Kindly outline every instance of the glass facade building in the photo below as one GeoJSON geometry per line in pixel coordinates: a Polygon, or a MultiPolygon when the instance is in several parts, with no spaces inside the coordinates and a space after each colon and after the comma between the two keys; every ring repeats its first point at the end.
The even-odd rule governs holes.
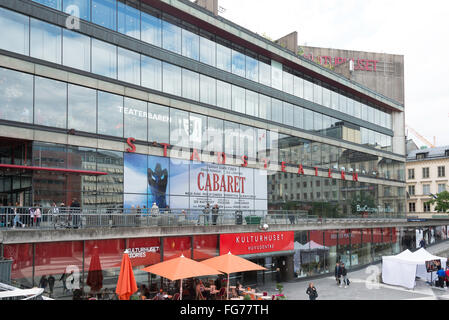
{"type": "MultiPolygon", "coordinates": [[[[146,0],[39,0],[1,1],[0,6],[0,28],[9,31],[0,33],[0,128],[0,171],[7,167],[15,174],[0,175],[0,201],[2,205],[19,202],[23,206],[69,203],[76,197],[84,208],[111,208],[150,207],[154,203],[163,208],[201,210],[206,203],[218,204],[221,209],[260,212],[271,210],[292,210],[309,215],[334,218],[367,215],[399,215],[405,212],[405,156],[401,150],[397,125],[404,116],[403,106],[295,55],[281,50],[280,46],[270,42],[265,49],[255,34],[249,33],[252,42],[202,20],[200,13],[194,18],[175,6],[173,10],[146,0]],[[15,166],[66,170],[59,176],[43,170],[14,170],[15,166]],[[85,170],[85,174],[73,174],[73,170],[85,170]]],[[[51,248],[52,244],[10,244],[3,248],[4,256],[18,259],[15,272],[22,274],[21,268],[32,266],[20,282],[25,285],[33,285],[48,262],[39,252],[72,260],[71,266],[80,272],[82,284],[88,275],[90,257],[98,247],[101,257],[112,260],[106,272],[111,278],[116,275],[114,260],[126,247],[133,246],[165,248],[148,260],[136,262],[135,266],[148,265],[183,252],[198,260],[217,255],[221,247],[219,235],[181,235],[177,237],[66,242],[59,251],[51,248]],[[16,257],[18,250],[25,256],[16,257]]],[[[397,227],[325,231],[321,230],[295,231],[293,239],[302,246],[312,240],[323,248],[304,248],[291,260],[297,277],[328,272],[337,259],[354,266],[373,262],[386,252],[395,253],[401,249],[402,231],[397,227]]],[[[182,2],[196,10],[195,4],[182,2]]]]}

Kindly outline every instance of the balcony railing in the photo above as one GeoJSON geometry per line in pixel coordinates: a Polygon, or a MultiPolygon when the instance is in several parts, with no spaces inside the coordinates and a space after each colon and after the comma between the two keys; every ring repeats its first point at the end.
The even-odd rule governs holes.
{"type": "Polygon", "coordinates": [[[0,207],[0,229],[53,229],[76,228],[121,227],[148,227],[201,226],[228,225],[259,225],[262,229],[264,224],[271,225],[300,225],[334,223],[367,223],[401,221],[406,221],[406,214],[382,213],[335,217],[329,217],[313,215],[303,211],[279,210],[228,210],[220,209],[216,212],[212,210],[206,211],[199,209],[159,209],[155,210],[150,208],[136,209],[114,208],[56,208],[40,208],[41,213],[40,218],[31,215],[29,208],[0,207]]]}

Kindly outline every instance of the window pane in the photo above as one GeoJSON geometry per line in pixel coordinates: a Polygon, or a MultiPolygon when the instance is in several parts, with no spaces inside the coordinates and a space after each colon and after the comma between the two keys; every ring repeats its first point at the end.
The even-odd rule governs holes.
{"type": "Polygon", "coordinates": [[[70,67],[90,72],[90,38],[79,33],[63,29],[63,64],[70,67]]]}
{"type": "Polygon", "coordinates": [[[304,109],[304,129],[307,130],[313,130],[314,128],[314,115],[313,111],[312,111],[308,109],[304,109]]]}
{"type": "Polygon", "coordinates": [[[231,84],[221,81],[217,80],[217,106],[227,109],[231,110],[232,101],[231,100],[231,84]]]}
{"type": "Polygon", "coordinates": [[[262,84],[269,86],[271,86],[271,65],[267,64],[263,62],[260,61],[258,62],[259,66],[259,82],[262,84]]]}
{"type": "Polygon", "coordinates": [[[240,76],[245,77],[246,70],[245,69],[245,55],[237,51],[233,50],[232,51],[232,73],[236,74],[240,76]]]}
{"type": "Polygon", "coordinates": [[[344,113],[347,113],[347,97],[342,94],[339,94],[339,110],[344,113]]]}
{"type": "Polygon", "coordinates": [[[124,49],[119,47],[118,50],[118,78],[119,80],[135,84],[140,86],[140,54],[129,50],[124,49]]]}
{"type": "Polygon", "coordinates": [[[81,19],[85,20],[90,21],[90,13],[91,9],[90,4],[92,3],[88,0],[63,0],[63,11],[73,16],[75,16],[81,19]]]}
{"type": "Polygon", "coordinates": [[[259,77],[258,74],[259,73],[258,66],[258,60],[248,56],[246,56],[246,78],[257,82],[259,77]]]}
{"type": "Polygon", "coordinates": [[[272,98],[272,107],[271,120],[280,123],[282,123],[283,118],[283,114],[282,109],[283,111],[283,105],[282,101],[272,98]]]}
{"type": "Polygon", "coordinates": [[[199,101],[199,74],[195,72],[186,69],[182,69],[182,96],[188,99],[199,101]]]}
{"type": "Polygon", "coordinates": [[[195,60],[199,60],[199,37],[198,35],[184,29],[182,29],[182,55],[191,58],[195,60]]]}
{"type": "Polygon", "coordinates": [[[188,148],[190,145],[189,141],[190,121],[188,112],[175,109],[171,109],[170,116],[170,144],[179,147],[184,147],[188,148]]]}
{"type": "Polygon", "coordinates": [[[61,41],[62,37],[61,35],[62,31],[61,28],[35,19],[31,19],[31,48],[30,53],[32,57],[45,60],[56,63],[61,63],[61,41]]]}
{"type": "Polygon", "coordinates": [[[261,95],[259,95],[259,117],[263,119],[270,120],[271,120],[271,98],[267,96],[261,95]]]}
{"type": "Polygon", "coordinates": [[[215,53],[216,51],[215,46],[215,42],[212,41],[203,37],[200,37],[200,61],[209,65],[215,66],[215,53]]]}
{"type": "Polygon", "coordinates": [[[230,72],[231,72],[231,49],[227,47],[223,46],[219,44],[216,44],[216,49],[217,55],[216,60],[217,58],[217,62],[216,64],[217,68],[230,72]]]}
{"type": "Polygon", "coordinates": [[[181,88],[181,68],[164,62],[163,65],[163,92],[169,93],[174,95],[181,96],[182,93],[181,88]]]}
{"type": "Polygon", "coordinates": [[[224,133],[225,141],[225,152],[227,155],[227,163],[233,161],[231,156],[236,156],[238,155],[239,147],[239,124],[238,124],[231,122],[225,121],[224,123],[224,127],[225,135],[224,133]]]}
{"type": "Polygon", "coordinates": [[[238,112],[245,113],[245,89],[232,85],[232,110],[238,112]]]}
{"type": "Polygon", "coordinates": [[[293,84],[293,75],[289,73],[284,71],[283,74],[283,91],[290,94],[293,94],[294,90],[293,89],[294,85],[293,84]]]}
{"type": "Polygon", "coordinates": [[[94,39],[92,39],[92,72],[100,75],[116,79],[117,77],[117,47],[113,45],[94,39]]]}
{"type": "Polygon", "coordinates": [[[123,137],[123,97],[121,96],[101,91],[98,91],[98,133],[112,136],[123,137]]]}
{"type": "Polygon", "coordinates": [[[217,102],[216,99],[216,80],[213,78],[207,76],[201,75],[200,76],[200,101],[204,103],[210,104],[215,106],[217,102]]]}
{"type": "Polygon", "coordinates": [[[161,143],[169,143],[169,108],[164,106],[158,105],[152,103],[148,103],[148,141],[152,142],[155,141],[161,143]]]}
{"type": "Polygon", "coordinates": [[[349,98],[347,98],[347,113],[352,116],[354,116],[355,115],[355,111],[354,100],[349,98]]]}
{"type": "Polygon", "coordinates": [[[331,90],[331,108],[335,110],[339,110],[339,96],[337,91],[331,90]]]}
{"type": "Polygon", "coordinates": [[[39,77],[35,77],[35,106],[34,123],[51,127],[66,128],[67,110],[67,83],[61,82],[39,77]]]}
{"type": "Polygon", "coordinates": [[[0,68],[0,118],[2,119],[22,122],[31,123],[33,122],[33,76],[28,74],[23,73],[2,68],[0,68]]]}
{"type": "Polygon", "coordinates": [[[132,137],[139,140],[147,141],[147,103],[143,101],[129,98],[125,96],[124,101],[124,106],[123,110],[124,116],[124,135],[127,139],[127,137],[132,137]]]}
{"type": "Polygon", "coordinates": [[[159,91],[163,90],[162,89],[162,61],[158,60],[142,55],[141,56],[141,62],[142,86],[159,91]]]}
{"type": "Polygon", "coordinates": [[[61,0],[33,0],[33,1],[41,4],[52,8],[57,10],[61,10],[61,0]]]}
{"type": "Polygon", "coordinates": [[[253,127],[246,126],[242,125],[240,125],[239,150],[239,155],[245,155],[249,157],[250,158],[255,158],[255,131],[253,127]]]}
{"type": "Polygon", "coordinates": [[[287,125],[293,126],[294,117],[293,106],[293,105],[289,103],[283,102],[283,123],[287,125]]]}
{"type": "Polygon", "coordinates": [[[181,36],[181,28],[166,21],[162,21],[162,38],[163,48],[172,51],[176,53],[181,54],[182,37],[181,36]]]}
{"type": "Polygon", "coordinates": [[[313,93],[313,83],[310,82],[306,80],[304,80],[304,99],[308,100],[309,101],[313,101],[314,96],[313,93]]]}
{"type": "Polygon", "coordinates": [[[116,0],[92,0],[92,22],[99,25],[112,30],[117,30],[117,22],[116,24],[117,16],[117,5],[116,0]]]}
{"type": "Polygon", "coordinates": [[[317,131],[321,131],[323,128],[323,123],[322,114],[314,112],[314,130],[317,131]]]}
{"type": "Polygon", "coordinates": [[[68,128],[87,132],[96,133],[96,117],[97,113],[96,102],[97,99],[96,94],[96,90],[91,89],[75,85],[69,84],[68,87],[68,128]]]}
{"type": "Polygon", "coordinates": [[[205,116],[193,113],[190,113],[189,123],[190,129],[189,131],[190,147],[200,150],[204,149],[207,142],[207,117],[205,116]]]}
{"type": "Polygon", "coordinates": [[[258,116],[259,112],[258,111],[258,94],[255,92],[248,90],[246,90],[246,114],[249,115],[254,116],[258,116]]]}
{"type": "Polygon", "coordinates": [[[331,94],[329,89],[325,88],[323,88],[323,105],[330,108],[331,104],[331,94]]]}
{"type": "Polygon", "coordinates": [[[119,1],[118,4],[118,32],[122,33],[133,38],[140,39],[140,11],[136,8],[134,8],[119,1]]]}
{"type": "Polygon", "coordinates": [[[154,45],[160,47],[162,42],[162,23],[160,19],[141,11],[141,40],[154,45]]]}
{"type": "Polygon", "coordinates": [[[314,93],[314,97],[313,101],[316,103],[321,105],[322,103],[322,87],[319,85],[314,83],[313,86],[314,93]]]}
{"type": "Polygon", "coordinates": [[[295,127],[303,129],[304,127],[304,109],[300,107],[296,106],[294,106],[294,125],[295,127]]]}
{"type": "Polygon", "coordinates": [[[358,100],[354,100],[354,116],[360,119],[361,117],[361,105],[359,101],[358,100]]]}
{"type": "Polygon", "coordinates": [[[223,120],[210,117],[208,117],[208,128],[207,132],[208,141],[207,145],[205,149],[208,151],[221,152],[223,152],[223,120]]]}
{"type": "Polygon", "coordinates": [[[0,49],[6,50],[14,52],[25,55],[29,55],[29,17],[1,8],[0,9],[0,30],[4,30],[3,32],[0,32],[0,49]],[[5,30],[8,30],[6,33],[5,30]]]}

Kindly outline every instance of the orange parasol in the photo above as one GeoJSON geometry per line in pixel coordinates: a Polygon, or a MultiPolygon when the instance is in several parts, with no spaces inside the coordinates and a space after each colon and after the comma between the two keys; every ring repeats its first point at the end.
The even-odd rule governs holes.
{"type": "Polygon", "coordinates": [[[209,266],[203,264],[194,260],[187,258],[182,255],[180,257],[168,260],[145,268],[140,270],[155,274],[173,281],[177,280],[181,280],[180,287],[180,299],[182,299],[182,279],[201,276],[221,274],[221,272],[209,266]]]}
{"type": "Polygon", "coordinates": [[[267,270],[267,269],[259,265],[238,256],[233,255],[229,252],[226,254],[205,260],[200,263],[202,263],[225,273],[228,275],[227,288],[227,299],[229,295],[229,274],[231,273],[247,271],[260,270],[267,270]]]}
{"type": "Polygon", "coordinates": [[[126,250],[123,255],[120,270],[119,278],[117,283],[116,292],[120,300],[129,300],[130,296],[138,290],[136,281],[135,280],[130,259],[128,255],[128,251],[126,250]]]}

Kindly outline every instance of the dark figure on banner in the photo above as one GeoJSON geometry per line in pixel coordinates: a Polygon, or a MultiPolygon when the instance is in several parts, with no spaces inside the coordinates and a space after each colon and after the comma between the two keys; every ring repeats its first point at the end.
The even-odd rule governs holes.
{"type": "Polygon", "coordinates": [[[168,181],[168,173],[167,169],[162,169],[161,164],[157,163],[154,171],[150,167],[148,170],[148,183],[150,187],[153,198],[153,202],[156,202],[159,208],[167,208],[166,197],[166,192],[168,181]]]}

